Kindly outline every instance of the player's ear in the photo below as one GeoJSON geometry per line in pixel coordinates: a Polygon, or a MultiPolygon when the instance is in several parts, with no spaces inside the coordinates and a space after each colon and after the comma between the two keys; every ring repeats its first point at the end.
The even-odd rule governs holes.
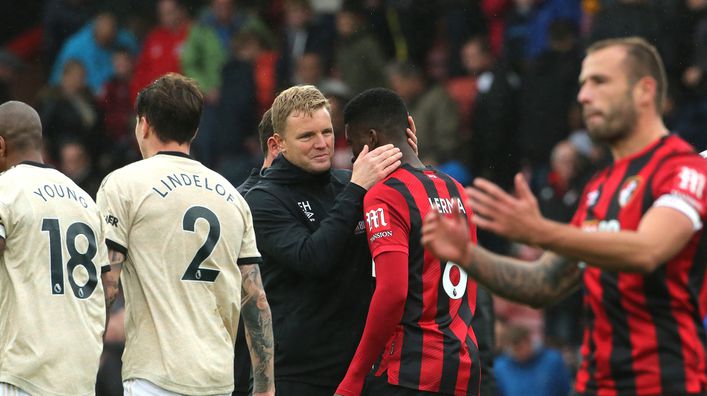
{"type": "Polygon", "coordinates": [[[150,127],[149,123],[146,118],[146,117],[142,116],[139,119],[139,125],[140,129],[139,131],[143,139],[147,139],[148,135],[149,137],[150,127]]]}
{"type": "Polygon", "coordinates": [[[655,95],[657,95],[657,82],[652,78],[647,76],[640,79],[636,84],[638,91],[638,101],[641,105],[653,103],[655,95]]]}
{"type": "MultiPolygon", "coordinates": [[[[276,143],[280,152],[286,151],[284,147],[284,140],[280,133],[276,132],[275,132],[272,137],[276,143]]],[[[268,141],[269,142],[270,138],[268,141]]]]}
{"type": "Polygon", "coordinates": [[[274,136],[272,136],[267,139],[266,143],[267,145],[268,151],[271,155],[276,156],[279,154],[280,150],[280,146],[277,140],[274,136]]]}
{"type": "Polygon", "coordinates": [[[7,145],[6,141],[4,137],[0,136],[0,172],[4,171],[8,168],[7,163],[7,145]]]}
{"type": "Polygon", "coordinates": [[[369,132],[367,138],[367,142],[368,146],[372,149],[378,147],[379,138],[379,134],[377,130],[373,129],[369,129],[369,132]]]}

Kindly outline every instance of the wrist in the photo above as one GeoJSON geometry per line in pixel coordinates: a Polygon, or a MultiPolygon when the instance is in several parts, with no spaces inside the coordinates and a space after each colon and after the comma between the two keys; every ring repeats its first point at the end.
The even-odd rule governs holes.
{"type": "Polygon", "coordinates": [[[468,272],[473,265],[474,257],[474,250],[475,250],[473,242],[468,241],[465,246],[461,262],[458,264],[468,272]]]}
{"type": "Polygon", "coordinates": [[[528,240],[528,244],[534,246],[546,249],[552,238],[553,230],[552,232],[554,223],[547,219],[541,218],[538,224],[533,233],[528,240]]]}
{"type": "Polygon", "coordinates": [[[370,185],[366,184],[364,180],[360,180],[356,175],[352,175],[350,182],[351,183],[361,188],[366,191],[371,187],[370,185]]]}

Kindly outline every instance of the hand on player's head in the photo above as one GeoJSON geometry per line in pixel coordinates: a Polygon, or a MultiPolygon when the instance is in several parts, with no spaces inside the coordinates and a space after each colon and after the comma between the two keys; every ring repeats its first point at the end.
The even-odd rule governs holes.
{"type": "Polygon", "coordinates": [[[367,190],[371,188],[373,185],[387,176],[401,165],[402,154],[400,149],[391,144],[387,144],[370,151],[366,144],[353,165],[353,170],[351,178],[351,182],[356,184],[367,190]]]}
{"type": "Polygon", "coordinates": [[[407,137],[407,141],[409,145],[412,149],[416,155],[419,155],[418,148],[418,140],[416,134],[416,127],[413,118],[410,116],[408,116],[408,122],[409,126],[406,130],[407,137]]]}

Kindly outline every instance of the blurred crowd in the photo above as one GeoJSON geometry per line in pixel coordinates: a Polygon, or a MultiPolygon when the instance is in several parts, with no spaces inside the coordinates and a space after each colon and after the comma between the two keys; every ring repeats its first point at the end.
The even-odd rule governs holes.
{"type": "MultiPolygon", "coordinates": [[[[0,17],[5,26],[0,32],[0,103],[14,98],[33,104],[42,118],[46,141],[45,158],[94,195],[103,176],[115,168],[141,158],[134,141],[134,98],[139,90],[164,73],[179,72],[196,80],[207,98],[192,155],[238,185],[262,160],[256,125],[279,91],[295,84],[314,84],[330,99],[336,136],[335,167],[351,167],[351,153],[346,144],[341,112],[348,99],[369,87],[388,86],[404,99],[418,129],[420,157],[466,184],[479,175],[510,189],[513,175],[522,170],[531,181],[545,216],[563,222],[570,221],[588,174],[608,160],[603,148],[595,146],[584,131],[576,96],[583,48],[597,40],[634,35],[644,37],[660,50],[670,79],[669,100],[663,111],[668,126],[701,151],[707,148],[707,135],[700,130],[707,124],[707,0],[176,0],[128,1],[49,0],[28,2],[24,8],[38,12],[21,12],[0,17]]],[[[567,370],[567,380],[541,384],[566,395],[581,339],[581,296],[580,292],[542,313],[496,300],[499,357],[496,374],[504,394],[517,394],[529,388],[517,387],[545,370],[567,370]]],[[[118,303],[108,334],[105,365],[99,385],[107,395],[119,388],[119,360],[122,337],[121,309],[118,303]]],[[[499,252],[514,251],[519,257],[532,258],[538,253],[528,246],[513,246],[491,235],[480,234],[481,244],[499,252]]]]}

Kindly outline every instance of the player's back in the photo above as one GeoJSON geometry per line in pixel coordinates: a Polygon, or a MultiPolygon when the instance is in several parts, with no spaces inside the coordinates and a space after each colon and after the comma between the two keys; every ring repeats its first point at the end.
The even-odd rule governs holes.
{"type": "Polygon", "coordinates": [[[109,174],[99,192],[98,201],[108,223],[106,234],[109,247],[127,254],[121,278],[126,302],[126,347],[123,358],[123,380],[135,378],[148,380],[165,389],[183,394],[227,393],[233,386],[233,348],[240,310],[241,276],[236,264],[243,253],[258,257],[253,241],[243,239],[244,234],[252,224],[248,207],[232,185],[223,177],[184,155],[177,153],[160,153],[152,157],[127,166],[109,174]]]}
{"type": "Polygon", "coordinates": [[[108,264],[101,219],[96,205],[90,196],[63,174],[42,164],[23,162],[0,175],[0,216],[6,236],[6,247],[0,260],[0,381],[12,384],[31,394],[52,395],[82,395],[93,394],[102,346],[102,339],[105,323],[105,305],[103,289],[100,281],[101,267],[108,264]]]}
{"type": "Polygon", "coordinates": [[[369,229],[369,243],[374,258],[381,251],[402,249],[408,253],[408,290],[403,317],[383,356],[381,371],[387,368],[390,383],[422,390],[458,394],[476,394],[479,384],[480,366],[476,341],[471,324],[476,302],[476,284],[456,263],[442,262],[425,250],[420,241],[422,220],[431,209],[450,216],[456,210],[466,215],[473,241],[476,241],[475,228],[471,220],[471,210],[464,205],[462,186],[448,175],[430,168],[419,169],[406,164],[369,190],[364,203],[369,229]]]}

